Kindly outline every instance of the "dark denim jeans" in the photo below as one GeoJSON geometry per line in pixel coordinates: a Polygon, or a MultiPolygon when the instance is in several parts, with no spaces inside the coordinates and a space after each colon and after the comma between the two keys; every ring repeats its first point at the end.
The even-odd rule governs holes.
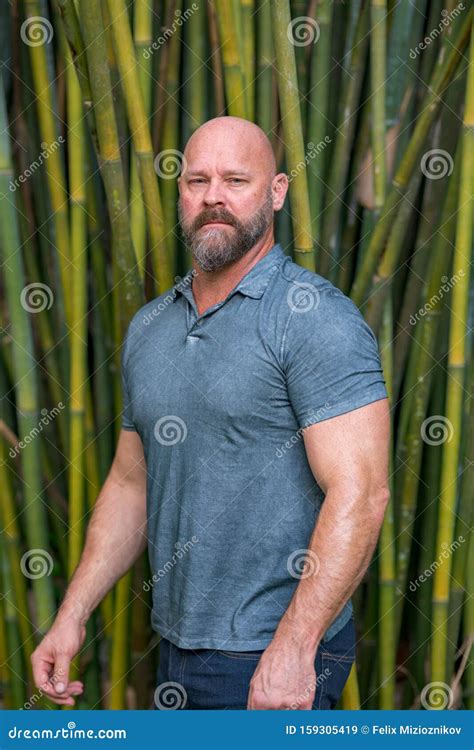
{"type": "MultiPolygon", "coordinates": [[[[181,649],[163,637],[160,642],[159,663],[153,708],[159,710],[187,709],[192,710],[246,710],[250,681],[255,671],[263,650],[242,652],[207,649],[181,649]]],[[[315,657],[316,690],[312,709],[333,709],[341,695],[355,657],[355,634],[354,621],[352,616],[347,624],[327,643],[320,645],[315,657]]]]}

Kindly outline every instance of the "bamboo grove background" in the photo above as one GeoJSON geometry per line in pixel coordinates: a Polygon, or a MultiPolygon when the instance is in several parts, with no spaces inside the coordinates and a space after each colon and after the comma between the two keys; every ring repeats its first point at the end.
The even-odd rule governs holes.
{"type": "MultiPolygon", "coordinates": [[[[276,237],[297,262],[326,276],[354,300],[378,336],[392,408],[391,497],[375,559],[354,598],[359,629],[357,659],[340,706],[346,708],[472,708],[474,703],[472,659],[474,551],[470,535],[474,477],[473,446],[472,228],[474,88],[472,14],[468,2],[280,0],[86,0],[11,0],[0,5],[3,59],[0,80],[0,290],[0,451],[1,523],[0,672],[2,705],[7,708],[57,708],[33,686],[29,655],[50,625],[81,553],[88,518],[112,460],[120,424],[119,351],[127,322],[141,304],[169,288],[191,265],[177,227],[177,177],[186,140],[205,119],[224,114],[248,117],[269,133],[280,168],[290,175],[289,200],[276,218],[276,237]]],[[[148,708],[152,703],[159,648],[149,623],[151,596],[142,585],[151,576],[145,554],[106,598],[89,620],[86,643],[72,669],[86,684],[77,708],[148,708]]]]}

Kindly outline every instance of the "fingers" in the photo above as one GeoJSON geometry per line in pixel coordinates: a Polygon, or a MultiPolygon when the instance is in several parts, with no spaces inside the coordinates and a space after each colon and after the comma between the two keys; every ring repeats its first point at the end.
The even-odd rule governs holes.
{"type": "Polygon", "coordinates": [[[55,665],[55,673],[58,677],[54,681],[54,689],[58,695],[67,694],[69,678],[70,658],[67,654],[57,654],[55,665]]]}

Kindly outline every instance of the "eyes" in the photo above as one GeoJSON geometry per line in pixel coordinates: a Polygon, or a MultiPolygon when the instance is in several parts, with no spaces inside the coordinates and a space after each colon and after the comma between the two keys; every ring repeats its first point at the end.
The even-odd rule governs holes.
{"type": "MultiPolygon", "coordinates": [[[[230,177],[225,180],[226,184],[227,183],[236,185],[243,184],[247,182],[245,179],[236,177],[230,177]]],[[[196,184],[204,184],[207,180],[204,178],[193,178],[189,180],[189,185],[196,184]]]]}

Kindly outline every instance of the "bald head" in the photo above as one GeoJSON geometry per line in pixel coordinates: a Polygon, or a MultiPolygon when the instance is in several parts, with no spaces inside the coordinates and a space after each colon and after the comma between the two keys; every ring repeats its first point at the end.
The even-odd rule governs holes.
{"type": "Polygon", "coordinates": [[[187,142],[184,152],[185,164],[192,163],[201,156],[210,152],[216,155],[221,155],[223,164],[233,159],[238,163],[252,165],[254,170],[260,173],[266,173],[269,183],[276,174],[276,163],[271,142],[262,129],[254,123],[243,118],[228,116],[221,116],[207,121],[194,132],[187,142]]]}

